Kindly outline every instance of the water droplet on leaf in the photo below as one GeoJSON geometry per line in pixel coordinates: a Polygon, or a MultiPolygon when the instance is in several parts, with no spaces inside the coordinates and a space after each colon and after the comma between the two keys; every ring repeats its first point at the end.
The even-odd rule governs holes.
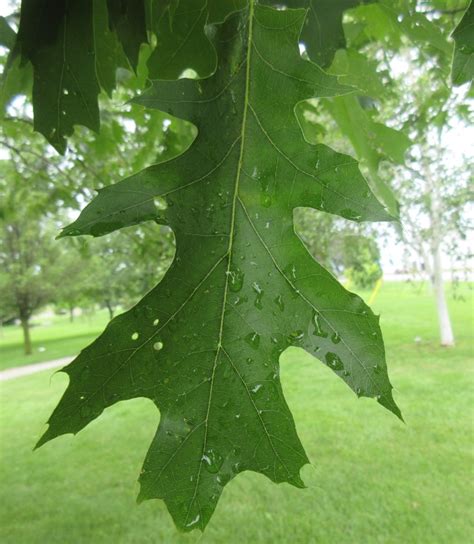
{"type": "Polygon", "coordinates": [[[332,352],[328,352],[325,357],[327,363],[332,369],[337,370],[342,370],[344,365],[343,365],[342,361],[338,355],[332,352]]]}
{"type": "Polygon", "coordinates": [[[274,301],[277,305],[281,311],[284,311],[285,306],[284,303],[283,299],[281,295],[278,295],[274,300],[274,301]]]}
{"type": "Polygon", "coordinates": [[[328,333],[322,329],[322,319],[319,313],[315,312],[313,316],[314,329],[313,334],[320,337],[324,338],[328,337],[328,333]]]}
{"type": "Polygon", "coordinates": [[[223,457],[219,453],[212,449],[208,449],[202,458],[204,465],[208,472],[213,473],[217,473],[221,467],[223,463],[223,457]]]}
{"type": "Polygon", "coordinates": [[[241,290],[243,285],[244,278],[244,274],[238,267],[237,269],[229,271],[228,276],[229,274],[229,289],[234,292],[237,292],[241,290]]]}
{"type": "Polygon", "coordinates": [[[259,347],[260,341],[260,336],[257,332],[252,332],[245,336],[245,340],[253,349],[257,349],[259,347]]]}

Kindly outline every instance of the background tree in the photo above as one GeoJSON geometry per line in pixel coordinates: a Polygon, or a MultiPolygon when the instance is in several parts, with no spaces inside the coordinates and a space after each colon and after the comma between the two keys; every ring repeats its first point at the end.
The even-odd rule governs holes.
{"type": "MultiPolygon", "coordinates": [[[[470,229],[467,212],[472,196],[468,188],[472,168],[467,157],[458,157],[459,164],[453,164],[452,151],[444,148],[449,133],[472,122],[468,87],[452,90],[451,85],[451,66],[453,45],[449,38],[455,20],[466,7],[465,2],[454,0],[448,3],[405,1],[371,3],[346,12],[345,26],[346,48],[338,50],[328,71],[343,75],[341,80],[359,89],[355,94],[310,102],[302,106],[300,118],[306,127],[306,137],[314,141],[329,140],[334,147],[346,151],[351,148],[377,195],[393,213],[400,214],[401,223],[397,228],[388,230],[391,244],[397,240],[420,255],[433,287],[440,326],[441,345],[453,345],[454,339],[443,284],[444,255],[448,246],[455,261],[464,262],[469,252],[467,244],[454,241],[466,238],[470,229]]],[[[357,250],[360,255],[365,253],[363,245],[357,250]]],[[[368,234],[367,227],[361,227],[368,234]]]]}
{"type": "Polygon", "coordinates": [[[48,197],[43,192],[37,191],[25,184],[21,174],[11,164],[3,161],[0,167],[2,174],[0,182],[4,198],[0,215],[0,271],[0,306],[3,318],[19,317],[23,331],[25,353],[29,355],[32,351],[30,332],[30,318],[34,312],[52,299],[55,284],[58,279],[60,250],[54,242],[55,227],[43,216],[41,201],[48,197]]]}
{"type": "Polygon", "coordinates": [[[61,249],[61,254],[60,258],[61,262],[62,270],[59,280],[55,285],[53,299],[58,310],[66,309],[69,314],[69,320],[73,323],[75,315],[74,313],[77,308],[83,308],[95,304],[95,299],[91,298],[88,291],[92,272],[90,264],[90,259],[79,250],[78,244],[57,244],[61,249]]]}
{"type": "MultiPolygon", "coordinates": [[[[450,86],[450,65],[451,55],[443,48],[405,48],[389,53],[383,59],[393,75],[393,97],[386,102],[383,115],[396,120],[396,126],[405,132],[413,143],[402,164],[383,163],[383,178],[394,188],[401,207],[401,229],[397,230],[397,235],[428,275],[433,289],[439,324],[441,346],[450,346],[454,345],[454,336],[446,300],[443,272],[449,264],[453,268],[457,260],[463,262],[470,253],[468,243],[463,242],[469,235],[472,225],[469,218],[469,207],[472,202],[472,158],[455,149],[446,147],[449,134],[460,130],[468,134],[472,118],[471,102],[467,86],[453,91],[450,86]],[[451,262],[445,261],[448,252],[451,256],[451,262]],[[397,64],[397,70],[392,69],[391,64],[397,64]]],[[[441,17],[439,29],[447,32],[441,17]]]]}

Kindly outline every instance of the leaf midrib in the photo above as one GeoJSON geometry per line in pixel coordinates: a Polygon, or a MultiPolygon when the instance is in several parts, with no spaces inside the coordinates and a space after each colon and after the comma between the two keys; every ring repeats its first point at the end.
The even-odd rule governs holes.
{"type": "Polygon", "coordinates": [[[227,250],[227,257],[228,261],[225,275],[225,279],[223,299],[219,329],[218,341],[214,359],[210,384],[209,396],[205,420],[205,427],[202,452],[193,496],[190,502],[184,524],[187,525],[190,513],[198,492],[204,456],[207,448],[208,428],[209,417],[212,400],[216,369],[218,360],[222,347],[222,342],[224,326],[224,322],[232,260],[232,255],[235,227],[235,220],[240,180],[241,175],[245,149],[245,142],[247,119],[247,115],[249,107],[250,81],[250,71],[253,31],[254,9],[254,0],[249,0],[248,17],[248,34],[247,38],[245,87],[242,123],[240,137],[240,149],[238,162],[232,203],[231,220],[229,236],[229,242],[227,250]]]}

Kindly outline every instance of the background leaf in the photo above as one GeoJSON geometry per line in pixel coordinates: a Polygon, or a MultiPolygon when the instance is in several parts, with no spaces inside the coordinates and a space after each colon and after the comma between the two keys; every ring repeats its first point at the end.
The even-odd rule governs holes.
{"type": "Polygon", "coordinates": [[[99,87],[96,81],[92,1],[76,2],[68,2],[64,0],[52,9],[49,0],[25,0],[22,4],[21,17],[15,52],[21,54],[23,61],[31,61],[34,71],[33,94],[33,106],[35,111],[34,128],[43,134],[60,153],[64,153],[66,146],[66,137],[72,134],[75,124],[81,124],[98,132],[100,124],[97,98],[99,87]]]}
{"type": "Polygon", "coordinates": [[[454,85],[460,85],[472,81],[474,74],[474,5],[471,1],[461,21],[454,31],[452,37],[455,42],[455,46],[452,70],[452,80],[454,85]]]}

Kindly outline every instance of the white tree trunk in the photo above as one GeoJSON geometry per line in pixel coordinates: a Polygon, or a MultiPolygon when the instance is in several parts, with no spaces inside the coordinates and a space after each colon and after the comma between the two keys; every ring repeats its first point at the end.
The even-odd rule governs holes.
{"type": "Polygon", "coordinates": [[[445,294],[442,270],[442,264],[441,251],[439,245],[434,249],[433,256],[433,271],[432,280],[436,303],[438,316],[440,336],[441,345],[447,347],[454,346],[454,337],[449,313],[445,294]]]}
{"type": "Polygon", "coordinates": [[[441,243],[443,236],[442,227],[442,222],[443,208],[439,184],[439,180],[436,174],[432,176],[429,166],[425,163],[425,173],[430,189],[431,194],[430,207],[431,233],[431,240],[432,268],[431,272],[432,284],[436,302],[438,317],[441,345],[447,347],[454,346],[454,337],[448,308],[444,288],[441,243]]]}

